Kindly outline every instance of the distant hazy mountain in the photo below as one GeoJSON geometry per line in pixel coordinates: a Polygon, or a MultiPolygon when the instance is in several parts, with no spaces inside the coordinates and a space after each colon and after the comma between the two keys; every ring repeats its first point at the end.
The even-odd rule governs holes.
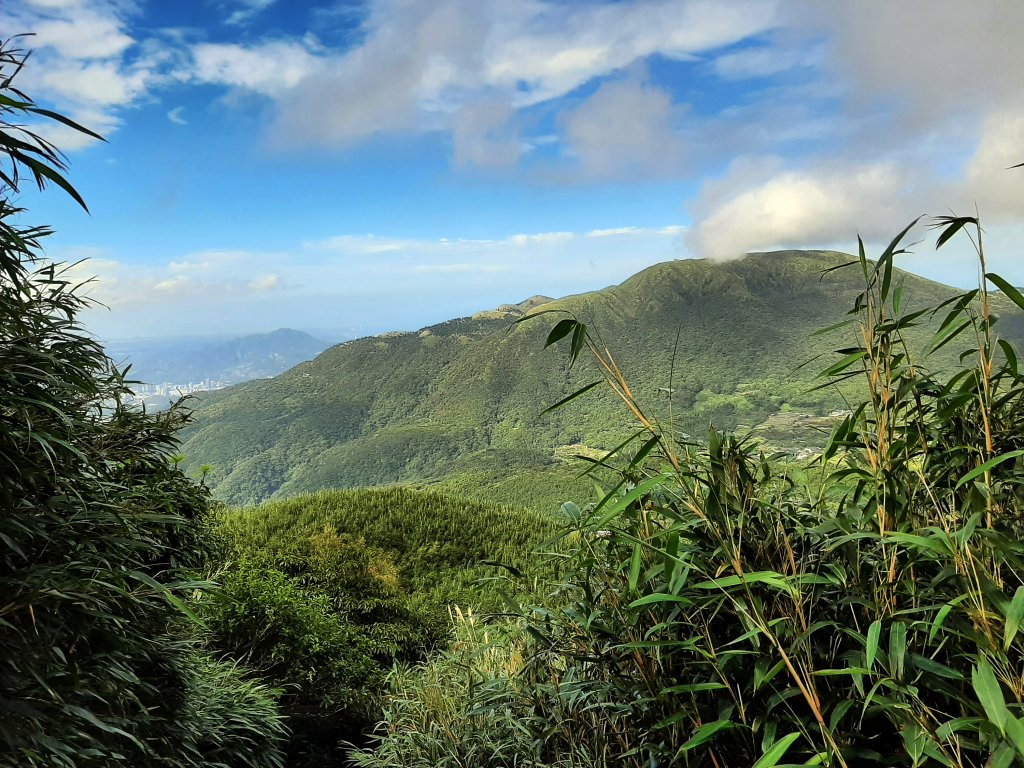
{"type": "MultiPolygon", "coordinates": [[[[758,428],[769,441],[798,452],[802,440],[819,440],[829,421],[820,417],[846,405],[842,392],[812,389],[813,375],[835,360],[830,351],[856,343],[848,329],[812,336],[812,332],[842,322],[864,284],[856,268],[822,272],[853,258],[833,252],[790,251],[755,255],[735,261],[680,260],[653,266],[615,287],[555,301],[540,297],[407,333],[389,333],[343,343],[273,379],[250,382],[201,397],[182,451],[192,465],[211,464],[210,482],[220,497],[242,503],[321,488],[458,479],[464,487],[495,485],[526,470],[555,466],[572,452],[615,447],[634,427],[629,414],[603,386],[542,417],[543,409],[601,376],[586,355],[569,371],[566,348],[543,350],[545,337],[559,316],[545,315],[513,326],[511,322],[529,312],[558,309],[572,312],[598,332],[650,414],[693,435],[705,435],[710,423],[726,428],[758,428]],[[819,362],[797,367],[818,355],[819,362]]],[[[954,289],[899,271],[906,302],[914,308],[932,305],[955,294],[954,289]]],[[[1001,328],[1011,339],[1023,337],[1021,315],[1006,308],[1001,328]]],[[[915,338],[922,343],[929,332],[924,328],[915,338]]]]}
{"type": "Polygon", "coordinates": [[[331,345],[306,333],[290,329],[279,329],[272,332],[221,340],[183,338],[111,343],[107,350],[118,363],[131,363],[130,377],[147,384],[173,383],[178,385],[209,380],[232,384],[254,379],[275,376],[298,364],[314,357],[331,345]]]}

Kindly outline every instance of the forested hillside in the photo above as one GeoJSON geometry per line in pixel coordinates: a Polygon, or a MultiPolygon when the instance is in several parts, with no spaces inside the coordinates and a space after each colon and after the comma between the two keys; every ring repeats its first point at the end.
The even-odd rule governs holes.
{"type": "MultiPolygon", "coordinates": [[[[680,432],[703,436],[711,424],[724,429],[756,427],[775,414],[760,434],[792,451],[825,438],[826,421],[800,430],[795,414],[824,414],[847,406],[840,387],[812,391],[817,365],[798,366],[853,338],[844,329],[816,336],[815,332],[842,321],[863,280],[854,269],[826,271],[853,258],[829,251],[757,253],[731,263],[689,259],[655,265],[615,287],[547,303],[537,300],[434,325],[416,332],[383,334],[342,344],[274,379],[251,382],[197,399],[195,426],[189,429],[182,449],[192,470],[206,464],[215,495],[240,504],[324,488],[439,480],[493,499],[512,489],[520,503],[577,498],[591,486],[575,482],[563,459],[577,452],[615,447],[632,426],[612,394],[603,389],[547,415],[544,409],[599,377],[595,363],[585,360],[570,370],[564,357],[543,350],[545,337],[563,312],[572,313],[598,334],[628,378],[639,400],[663,420],[673,419],[680,432]],[[550,313],[516,324],[526,313],[550,313]]],[[[913,308],[942,302],[955,290],[897,270],[913,308]]],[[[1013,339],[1024,326],[1009,312],[1001,330],[1013,339]]]]}

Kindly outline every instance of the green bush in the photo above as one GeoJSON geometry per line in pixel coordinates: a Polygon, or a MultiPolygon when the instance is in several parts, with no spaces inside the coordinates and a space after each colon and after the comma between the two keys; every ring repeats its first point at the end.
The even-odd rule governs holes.
{"type": "Polygon", "coordinates": [[[190,574],[205,558],[207,491],[180,472],[172,459],[176,432],[189,418],[180,406],[155,416],[127,407],[124,377],[77,321],[78,312],[87,304],[59,266],[43,261],[40,243],[50,230],[16,225],[22,212],[9,203],[26,177],[56,184],[82,202],[63,176],[63,159],[55,148],[20,125],[25,118],[50,117],[77,129],[74,123],[39,108],[12,84],[25,59],[9,42],[0,44],[0,227],[0,595],[0,766],[93,766],[279,766],[282,728],[272,697],[232,672],[200,675],[186,602],[199,586],[190,574]]]}
{"type": "Polygon", "coordinates": [[[497,768],[501,766],[534,766],[543,743],[523,724],[525,698],[518,695],[511,679],[522,669],[522,643],[499,629],[485,627],[476,615],[455,611],[455,642],[451,648],[433,657],[428,663],[414,667],[399,664],[390,674],[384,718],[376,733],[377,748],[354,753],[350,758],[355,765],[364,768],[446,768],[450,766],[473,766],[477,768],[497,768]]]}
{"type": "Polygon", "coordinates": [[[331,764],[338,759],[344,742],[362,742],[364,734],[380,716],[380,697],[387,673],[396,661],[419,661],[447,635],[437,616],[419,609],[401,587],[397,568],[385,551],[368,546],[361,540],[326,527],[318,531],[305,531],[265,548],[235,539],[225,548],[239,559],[220,574],[221,587],[205,596],[200,607],[208,629],[204,639],[212,652],[226,655],[284,692],[279,703],[293,733],[288,752],[290,764],[331,764]]]}

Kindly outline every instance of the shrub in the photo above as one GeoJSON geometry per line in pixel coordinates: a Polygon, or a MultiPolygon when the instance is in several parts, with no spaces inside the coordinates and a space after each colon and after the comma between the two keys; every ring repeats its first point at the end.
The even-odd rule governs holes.
{"type": "Polygon", "coordinates": [[[522,668],[522,644],[499,629],[485,627],[478,616],[456,610],[453,614],[456,639],[452,647],[419,666],[397,665],[390,674],[383,722],[378,727],[376,749],[367,749],[350,756],[351,762],[363,768],[389,768],[394,765],[409,768],[445,768],[449,766],[473,766],[477,768],[539,765],[536,761],[543,744],[523,725],[525,699],[517,694],[513,678],[522,668]]]}
{"type": "Polygon", "coordinates": [[[78,323],[77,314],[87,304],[62,268],[42,260],[40,243],[50,230],[15,225],[22,211],[9,202],[27,175],[39,184],[54,182],[85,206],[63,175],[63,158],[54,147],[18,124],[25,116],[51,118],[85,131],[61,116],[41,109],[12,85],[25,57],[8,42],[0,45],[0,180],[5,186],[0,203],[0,596],[0,766],[119,766],[281,765],[275,745],[283,732],[271,696],[221,668],[212,677],[199,674],[186,601],[198,586],[189,573],[204,560],[206,489],[183,476],[171,459],[176,432],[189,418],[180,405],[156,416],[127,407],[124,377],[78,323]],[[222,735],[217,744],[208,740],[211,731],[222,735]],[[218,711],[229,719],[213,725],[218,711]]]}

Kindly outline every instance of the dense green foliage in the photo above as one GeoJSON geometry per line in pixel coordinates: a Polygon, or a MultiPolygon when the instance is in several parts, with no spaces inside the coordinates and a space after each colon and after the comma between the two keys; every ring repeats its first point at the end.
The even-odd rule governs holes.
{"type": "MultiPolygon", "coordinates": [[[[858,259],[864,287],[853,302],[852,345],[821,376],[823,383],[856,379],[864,389],[861,404],[832,432],[826,451],[803,472],[780,475],[748,442],[714,432],[704,447],[681,445],[649,419],[613,365],[607,379],[646,430],[645,457],[624,467],[621,489],[586,509],[566,506],[577,542],[549,599],[521,612],[521,652],[477,646],[477,654],[463,658],[468,680],[438,690],[434,681],[457,657],[443,655],[417,675],[394,677],[395,692],[378,748],[360,758],[362,766],[464,765],[525,766],[777,765],[1008,766],[1024,762],[1024,545],[1020,541],[1024,496],[1024,378],[1014,348],[998,335],[987,285],[928,311],[908,309],[891,267],[899,237],[876,263],[858,259]],[[951,345],[963,351],[960,370],[938,372],[906,345],[909,329],[920,322],[937,327],[930,349],[951,345]],[[495,654],[511,663],[494,665],[495,654]]],[[[980,244],[980,227],[974,219],[945,218],[939,244],[967,225],[980,244]]],[[[574,321],[561,329],[608,363],[606,352],[574,321]]],[[[1024,297],[997,276],[985,277],[1022,309],[1024,297]]]]}
{"type": "Polygon", "coordinates": [[[554,519],[526,510],[468,501],[453,495],[399,488],[324,491],[249,508],[221,510],[214,523],[223,567],[217,577],[221,587],[203,598],[199,610],[206,623],[205,642],[210,651],[245,665],[268,684],[283,689],[280,706],[294,735],[287,749],[288,765],[330,765],[340,761],[344,743],[360,743],[382,715],[380,705],[386,677],[395,665],[422,662],[429,651],[448,646],[451,604],[496,609],[501,605],[494,592],[481,588],[481,581],[510,571],[521,575],[536,571],[530,554],[557,532],[554,519]]]}
{"type": "MultiPolygon", "coordinates": [[[[211,464],[210,484],[216,496],[240,504],[327,488],[450,479],[460,490],[480,488],[483,494],[510,479],[515,490],[548,487],[538,503],[549,509],[589,488],[576,484],[561,489],[548,480],[565,472],[564,458],[574,450],[613,448],[633,425],[608,393],[596,393],[548,414],[540,411],[602,375],[594,361],[582,359],[576,368],[543,351],[544,322],[511,325],[525,310],[509,306],[506,311],[449,321],[412,333],[390,334],[344,343],[272,380],[252,382],[202,397],[183,449],[192,468],[211,464]]],[[[860,289],[855,276],[844,270],[822,275],[822,271],[852,258],[832,252],[792,252],[753,255],[729,263],[688,260],[657,265],[612,288],[533,307],[530,312],[565,309],[600,331],[622,369],[629,371],[640,398],[652,404],[682,432],[703,436],[712,421],[718,428],[751,427],[784,410],[819,414],[846,407],[844,398],[832,388],[811,392],[814,367],[793,368],[832,349],[834,337],[811,334],[837,322],[860,289]]],[[[954,296],[955,290],[898,272],[895,278],[920,307],[954,296]]],[[[929,334],[910,332],[911,345],[921,347],[929,334]]],[[[1024,326],[1003,324],[1005,333],[1016,339],[1024,326]]],[[[791,430],[775,430],[774,438],[786,440],[791,430]]],[[[782,445],[798,449],[798,439],[782,445]]]]}
{"type": "Polygon", "coordinates": [[[179,407],[155,417],[124,406],[124,377],[76,321],[85,302],[58,266],[43,261],[40,244],[48,229],[18,226],[22,212],[9,203],[27,174],[40,185],[51,181],[82,202],[63,176],[63,159],[55,148],[20,125],[26,117],[43,116],[84,131],[66,119],[37,107],[12,85],[25,57],[8,43],[0,47],[0,180],[5,185],[0,204],[0,595],[0,766],[279,766],[278,742],[285,732],[271,693],[230,666],[206,657],[191,641],[193,630],[184,602],[199,585],[191,575],[206,556],[204,528],[208,491],[187,478],[170,458],[177,431],[187,419],[179,407]]]}
{"type": "Polygon", "coordinates": [[[423,598],[423,604],[441,608],[447,624],[447,604],[454,602],[468,606],[498,608],[497,599],[481,597],[478,583],[510,568],[522,572],[535,572],[533,553],[558,533],[557,518],[530,510],[472,501],[449,494],[394,487],[325,491],[250,507],[226,510],[219,514],[217,528],[230,557],[267,557],[276,562],[302,543],[326,530],[356,542],[380,559],[392,562],[400,587],[423,598]],[[503,570],[487,563],[506,565],[503,570]]]}

